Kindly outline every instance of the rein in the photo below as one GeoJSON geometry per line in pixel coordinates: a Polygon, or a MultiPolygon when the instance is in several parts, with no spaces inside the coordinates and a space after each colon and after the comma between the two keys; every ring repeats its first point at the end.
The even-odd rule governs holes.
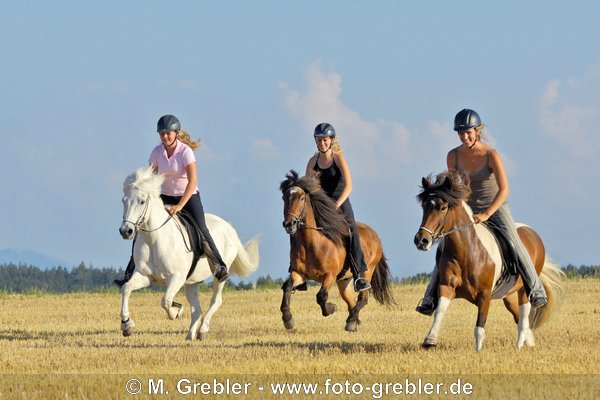
{"type": "Polygon", "coordinates": [[[431,235],[433,242],[438,241],[451,234],[462,230],[467,228],[473,225],[475,223],[472,221],[470,222],[452,229],[446,232],[443,231],[449,215],[449,209],[442,220],[433,231],[423,226],[420,226],[419,229],[424,231],[431,235]]]}
{"type": "Polygon", "coordinates": [[[286,212],[284,216],[292,216],[293,220],[297,223],[299,227],[309,229],[317,230],[317,231],[325,229],[322,227],[314,227],[306,224],[303,220],[304,217],[305,219],[306,209],[306,202],[305,202],[303,207],[298,215],[295,214],[290,212],[286,212]]]}
{"type": "Polygon", "coordinates": [[[139,217],[137,222],[130,221],[126,219],[123,219],[122,223],[128,222],[134,225],[135,230],[150,233],[158,230],[164,226],[173,218],[172,214],[168,213],[169,215],[165,221],[161,225],[156,228],[152,229],[145,229],[141,227],[145,222],[145,218],[147,213],[150,202],[147,199],[144,210],[140,217],[139,217]]]}

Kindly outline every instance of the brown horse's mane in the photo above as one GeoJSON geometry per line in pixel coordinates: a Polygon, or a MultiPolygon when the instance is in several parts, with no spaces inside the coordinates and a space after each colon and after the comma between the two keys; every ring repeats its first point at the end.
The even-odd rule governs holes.
{"type": "Polygon", "coordinates": [[[471,192],[469,185],[469,179],[468,175],[461,171],[445,171],[434,177],[433,174],[428,175],[423,182],[422,191],[416,196],[419,203],[423,205],[426,200],[431,196],[438,196],[445,200],[449,205],[452,208],[468,199],[471,192]]]}
{"type": "Polygon", "coordinates": [[[291,187],[296,186],[300,188],[307,193],[311,203],[317,226],[327,238],[336,243],[342,243],[344,237],[348,236],[349,230],[347,223],[342,213],[336,208],[335,203],[321,188],[317,172],[300,178],[298,172],[294,170],[290,170],[286,175],[286,179],[280,183],[280,189],[284,196],[287,196],[287,192],[291,187]]]}

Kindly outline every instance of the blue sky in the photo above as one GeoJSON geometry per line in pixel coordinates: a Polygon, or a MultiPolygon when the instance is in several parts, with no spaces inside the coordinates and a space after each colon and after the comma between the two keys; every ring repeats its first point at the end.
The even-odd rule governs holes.
{"type": "Polygon", "coordinates": [[[176,114],[193,137],[201,137],[204,146],[196,153],[200,188],[205,209],[231,221],[244,241],[261,233],[261,266],[256,276],[282,277],[287,273],[289,241],[281,225],[283,203],[277,186],[289,169],[303,170],[313,152],[312,129],[318,122],[329,121],[336,127],[353,175],[354,189],[351,198],[357,218],[373,226],[380,235],[394,275],[401,277],[431,270],[434,254],[418,252],[412,242],[422,214],[415,199],[422,176],[445,169],[445,153],[459,143],[451,125],[455,113],[466,106],[477,110],[489,129],[491,140],[504,157],[512,190],[509,200],[515,218],[534,227],[544,240],[549,255],[562,264],[599,264],[596,247],[600,217],[595,208],[599,194],[600,106],[600,6],[597,2],[517,1],[491,2],[469,1],[305,1],[301,2],[105,1],[92,4],[76,1],[19,1],[3,6],[0,76],[0,114],[4,125],[3,138],[0,248],[31,249],[76,266],[81,261],[97,266],[125,266],[132,242],[123,241],[117,231],[122,217],[122,181],[135,169],[146,164],[151,149],[159,142],[154,123],[163,113],[176,114]]]}

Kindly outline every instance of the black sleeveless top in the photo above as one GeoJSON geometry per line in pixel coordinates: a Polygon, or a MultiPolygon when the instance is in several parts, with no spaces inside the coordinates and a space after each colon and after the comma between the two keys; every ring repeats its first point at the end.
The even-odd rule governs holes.
{"type": "Polygon", "coordinates": [[[335,200],[339,198],[345,186],[345,184],[343,180],[341,171],[336,164],[334,159],[330,167],[324,169],[319,167],[318,162],[320,155],[319,154],[315,163],[313,170],[320,173],[320,185],[327,195],[335,200]]]}

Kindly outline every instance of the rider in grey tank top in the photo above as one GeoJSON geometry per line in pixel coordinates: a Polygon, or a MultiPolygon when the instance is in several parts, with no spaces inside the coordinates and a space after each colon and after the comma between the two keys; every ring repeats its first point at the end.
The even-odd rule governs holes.
{"type": "Polygon", "coordinates": [[[456,162],[456,169],[464,172],[469,176],[470,181],[471,194],[467,202],[475,214],[487,209],[493,201],[499,189],[493,171],[489,166],[489,160],[490,152],[487,153],[485,162],[481,169],[470,173],[461,167],[458,156],[458,149],[453,150],[456,162]]]}

